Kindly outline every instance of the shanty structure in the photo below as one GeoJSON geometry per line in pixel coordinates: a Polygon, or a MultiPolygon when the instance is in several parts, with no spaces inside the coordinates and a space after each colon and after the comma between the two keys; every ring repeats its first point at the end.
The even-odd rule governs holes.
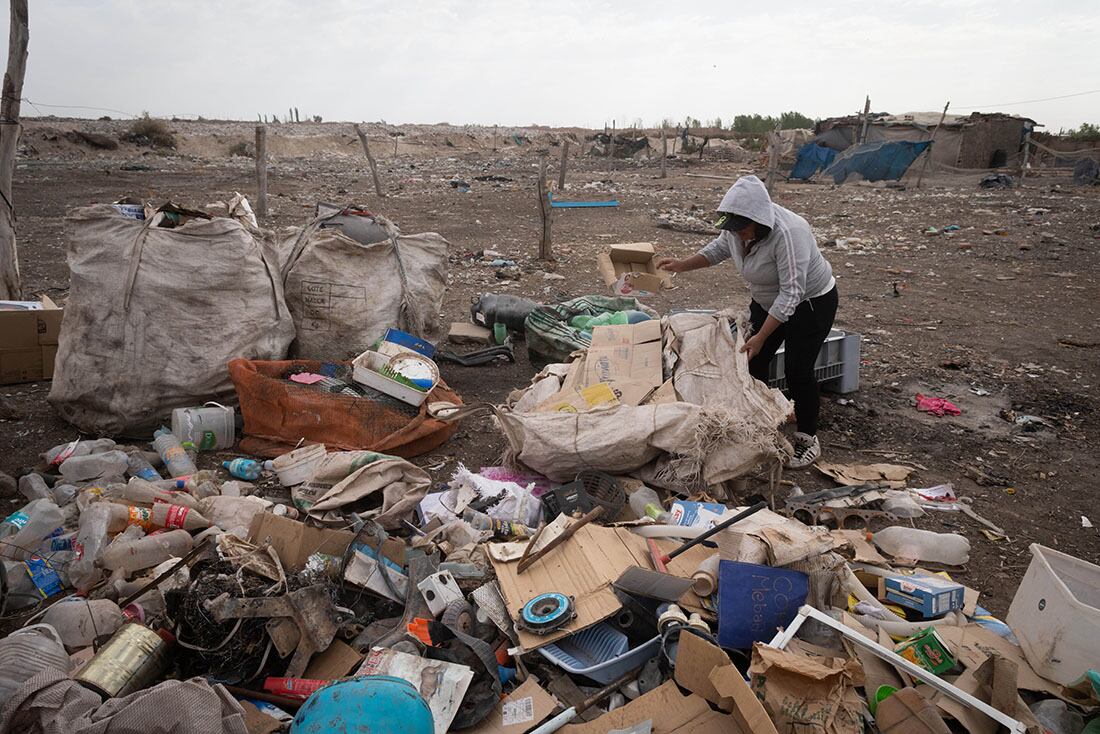
{"type": "MultiPolygon", "coordinates": [[[[975,113],[968,116],[947,115],[937,133],[931,152],[932,162],[960,169],[984,169],[1018,165],[1026,135],[1041,125],[1028,118],[1000,113],[975,113]]],[[[814,142],[840,152],[859,142],[928,141],[941,116],[938,112],[916,112],[897,115],[870,113],[864,139],[859,141],[865,122],[862,114],[823,120],[816,125],[814,142]]]]}

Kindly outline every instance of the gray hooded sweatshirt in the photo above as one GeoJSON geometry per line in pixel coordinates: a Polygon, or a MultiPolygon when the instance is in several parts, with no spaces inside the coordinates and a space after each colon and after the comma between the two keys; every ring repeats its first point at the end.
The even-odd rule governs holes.
{"type": "Polygon", "coordinates": [[[699,252],[712,266],[730,257],[748,285],[752,298],[780,322],[786,322],[802,301],[826,294],[835,286],[832,268],[819,249],[809,224],[800,216],[772,202],[764,185],[756,176],[749,175],[739,178],[724,196],[718,210],[746,217],[772,229],[765,239],[756,242],[749,254],[744,256],[744,244],[735,233],[725,230],[699,252]]]}

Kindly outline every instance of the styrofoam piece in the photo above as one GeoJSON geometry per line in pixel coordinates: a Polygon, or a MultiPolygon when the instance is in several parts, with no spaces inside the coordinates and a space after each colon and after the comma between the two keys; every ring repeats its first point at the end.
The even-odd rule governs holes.
{"type": "Polygon", "coordinates": [[[308,480],[317,464],[325,457],[326,449],[323,444],[314,444],[293,450],[274,459],[273,466],[282,485],[286,487],[292,487],[303,483],[308,480]]]}
{"type": "Polygon", "coordinates": [[[1071,686],[1100,661],[1100,566],[1038,544],[1031,544],[1032,560],[1009,608],[1006,622],[1016,636],[1028,662],[1038,675],[1063,685],[1071,686]]]}
{"type": "Polygon", "coordinates": [[[631,669],[637,667],[656,654],[660,645],[660,635],[630,650],[627,636],[604,621],[574,634],[538,648],[538,652],[549,661],[571,674],[585,676],[602,685],[608,684],[631,669]]]}
{"type": "Polygon", "coordinates": [[[422,392],[383,375],[379,372],[389,361],[389,357],[374,351],[369,350],[359,355],[352,363],[353,367],[353,380],[399,400],[413,406],[420,406],[426,399],[430,391],[422,392]]]}
{"type": "Polygon", "coordinates": [[[417,585],[432,615],[439,616],[451,602],[457,600],[462,600],[464,596],[456,581],[449,571],[441,571],[427,577],[417,585]]]}

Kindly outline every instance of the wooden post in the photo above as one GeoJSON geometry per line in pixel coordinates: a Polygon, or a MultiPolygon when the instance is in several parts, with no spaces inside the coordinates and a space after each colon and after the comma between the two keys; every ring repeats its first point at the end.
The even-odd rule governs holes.
{"type": "Polygon", "coordinates": [[[382,189],[377,169],[376,162],[370,151],[367,137],[358,124],[356,124],[355,129],[363,148],[370,167],[376,192],[379,197],[384,197],[385,195],[382,189]]]}
{"type": "Polygon", "coordinates": [[[537,191],[541,224],[541,233],[538,259],[546,261],[553,261],[551,226],[552,222],[552,209],[548,195],[547,182],[547,156],[544,151],[540,156],[540,166],[537,184],[537,191]]]}
{"type": "Polygon", "coordinates": [[[570,146],[570,140],[565,140],[562,144],[562,149],[557,188],[560,191],[564,191],[566,181],[567,163],[570,146]]]}
{"type": "Polygon", "coordinates": [[[256,171],[258,187],[256,214],[261,219],[268,217],[267,186],[267,162],[266,125],[256,125],[255,138],[256,171]]]}
{"type": "Polygon", "coordinates": [[[662,122],[661,131],[661,151],[660,174],[660,178],[667,178],[667,173],[666,168],[668,152],[667,145],[667,134],[666,125],[662,122]]]}
{"type": "Polygon", "coordinates": [[[20,129],[20,108],[28,51],[29,32],[27,0],[10,0],[9,51],[0,104],[0,196],[3,213],[0,217],[0,300],[22,300],[22,288],[18,260],[13,202],[13,175],[20,129]]]}
{"type": "Polygon", "coordinates": [[[917,189],[921,187],[922,180],[932,154],[932,149],[936,135],[940,126],[943,124],[950,104],[949,100],[945,105],[939,121],[932,132],[929,140],[930,144],[924,154],[924,159],[916,184],[917,189]]]}
{"type": "Polygon", "coordinates": [[[610,158],[614,158],[615,150],[615,134],[616,126],[615,121],[613,118],[609,141],[608,156],[610,158]]]}
{"type": "Polygon", "coordinates": [[[296,123],[300,122],[299,111],[297,107],[294,107],[294,120],[296,123]]]}
{"type": "Polygon", "coordinates": [[[1018,183],[1021,188],[1028,169],[1031,132],[1030,131],[1025,134],[1022,155],[1021,168],[1018,183]]]}
{"type": "Polygon", "coordinates": [[[868,95],[866,98],[863,116],[862,128],[860,133],[859,142],[861,144],[865,143],[868,129],[869,121],[870,100],[868,95]]]}
{"type": "Polygon", "coordinates": [[[398,155],[398,135],[394,134],[393,136],[394,146],[394,150],[393,155],[396,159],[398,155]]]}
{"type": "Polygon", "coordinates": [[[779,132],[781,123],[777,122],[774,130],[768,133],[768,170],[766,178],[766,187],[770,195],[773,191],[777,175],[779,156],[779,147],[780,139],[779,132]]]}

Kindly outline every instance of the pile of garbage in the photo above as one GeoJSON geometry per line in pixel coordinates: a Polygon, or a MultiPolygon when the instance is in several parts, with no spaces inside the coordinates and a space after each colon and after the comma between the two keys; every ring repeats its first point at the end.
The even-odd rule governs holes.
{"type": "MultiPolygon", "coordinates": [[[[440,378],[446,350],[391,324],[351,361],[234,357],[225,372],[234,399],[160,411],[133,404],[115,406],[76,390],[88,377],[72,374],[59,400],[84,419],[135,426],[159,418],[143,441],[79,440],[49,448],[17,482],[25,504],[0,524],[0,733],[150,731],[243,733],[357,731],[424,733],[781,732],[1058,732],[1098,731],[1100,566],[1036,545],[1030,567],[1004,622],[982,607],[980,594],[956,580],[970,559],[966,537],[917,529],[916,521],[930,512],[957,512],[993,538],[1005,535],[950,486],[912,487],[910,466],[817,463],[832,488],[780,495],[790,401],[748,374],[743,331],[729,312],[683,311],[662,317],[636,299],[593,296],[547,305],[486,294],[470,310],[479,328],[451,326],[496,359],[522,334],[544,368],[492,412],[509,446],[501,464],[434,473],[407,460],[445,443],[468,410],[440,378]]],[[[312,223],[340,248],[384,245],[390,258],[404,248],[392,230],[368,230],[386,239],[364,246],[352,237],[365,215],[341,209],[312,223]]],[[[83,215],[106,228],[130,228],[98,208],[83,215]]],[[[291,261],[305,266],[301,237],[291,261]]],[[[294,318],[300,331],[320,314],[294,318]]],[[[279,297],[278,279],[263,286],[279,297]]]]}

